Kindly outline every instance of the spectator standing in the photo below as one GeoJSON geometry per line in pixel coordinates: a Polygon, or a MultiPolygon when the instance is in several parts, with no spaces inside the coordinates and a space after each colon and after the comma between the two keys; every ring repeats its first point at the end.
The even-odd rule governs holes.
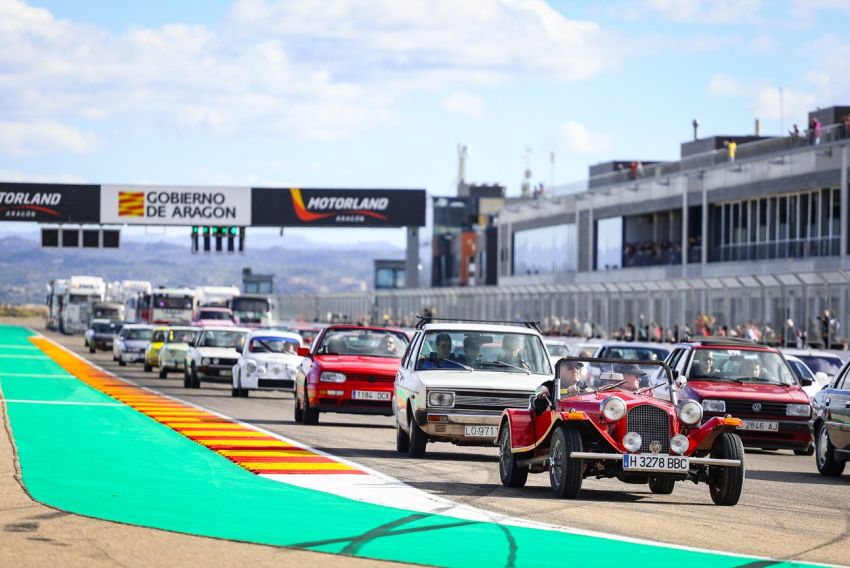
{"type": "Polygon", "coordinates": [[[813,120],[814,129],[815,145],[820,144],[822,132],[821,122],[815,117],[813,120]]]}
{"type": "Polygon", "coordinates": [[[731,140],[726,142],[728,158],[729,162],[734,162],[735,160],[737,148],[737,143],[731,140]]]}
{"type": "Polygon", "coordinates": [[[789,134],[792,138],[797,139],[800,137],[800,131],[796,122],[793,126],[792,130],[789,131],[789,134]]]}
{"type": "Polygon", "coordinates": [[[637,178],[637,174],[638,168],[637,161],[632,161],[630,165],[629,166],[629,171],[630,179],[634,180],[635,179],[637,178]]]}

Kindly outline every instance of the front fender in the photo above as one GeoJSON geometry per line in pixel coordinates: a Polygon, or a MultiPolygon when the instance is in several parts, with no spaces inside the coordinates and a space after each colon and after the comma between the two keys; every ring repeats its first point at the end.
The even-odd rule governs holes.
{"type": "Polygon", "coordinates": [[[534,416],[532,411],[528,409],[518,409],[510,408],[503,411],[499,432],[499,438],[503,428],[509,428],[511,436],[511,453],[520,453],[530,451],[535,447],[534,422],[534,416]]]}
{"type": "Polygon", "coordinates": [[[691,430],[688,436],[690,442],[688,450],[684,455],[689,456],[698,451],[710,450],[718,436],[726,432],[733,431],[742,424],[740,419],[729,417],[712,417],[699,428],[695,430],[691,430]]]}

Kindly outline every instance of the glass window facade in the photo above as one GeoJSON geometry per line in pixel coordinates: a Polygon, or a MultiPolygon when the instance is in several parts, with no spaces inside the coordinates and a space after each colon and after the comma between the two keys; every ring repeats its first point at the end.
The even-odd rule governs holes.
{"type": "Polygon", "coordinates": [[[715,204],[710,209],[712,246],[709,252],[709,261],[714,262],[784,258],[802,258],[839,255],[840,251],[840,190],[836,188],[821,188],[760,198],[715,204]]]}
{"type": "Polygon", "coordinates": [[[616,217],[597,221],[596,262],[595,269],[600,270],[617,269],[622,267],[623,247],[623,221],[622,217],[616,217]]]}
{"type": "Polygon", "coordinates": [[[513,234],[513,260],[512,273],[516,275],[575,271],[577,267],[577,229],[575,223],[569,223],[533,229],[518,231],[513,234]]]}

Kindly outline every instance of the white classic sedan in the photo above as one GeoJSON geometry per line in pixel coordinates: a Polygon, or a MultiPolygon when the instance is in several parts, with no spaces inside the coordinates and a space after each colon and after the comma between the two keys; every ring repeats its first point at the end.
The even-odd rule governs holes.
{"type": "Polygon", "coordinates": [[[424,457],[427,442],[448,442],[460,445],[493,446],[496,438],[504,408],[526,408],[537,387],[554,377],[554,371],[540,333],[534,323],[507,322],[503,325],[490,322],[431,323],[424,318],[417,327],[415,335],[403,359],[395,380],[395,395],[392,400],[397,432],[397,450],[413,457],[424,457]]]}
{"type": "Polygon", "coordinates": [[[145,324],[131,324],[123,326],[113,342],[113,358],[118,361],[120,366],[125,366],[129,363],[143,362],[147,346],[150,342],[153,331],[153,326],[145,324]]]}
{"type": "Polygon", "coordinates": [[[298,349],[302,347],[302,338],[298,333],[272,330],[255,330],[247,337],[240,357],[232,370],[232,397],[247,397],[250,390],[280,390],[288,392],[295,392],[295,381],[298,369],[304,357],[298,355],[298,349]]]}
{"type": "Polygon", "coordinates": [[[186,353],[184,367],[184,388],[199,388],[203,379],[223,378],[231,379],[233,368],[240,356],[244,342],[250,332],[247,328],[231,327],[204,327],[194,337],[186,353]]]}

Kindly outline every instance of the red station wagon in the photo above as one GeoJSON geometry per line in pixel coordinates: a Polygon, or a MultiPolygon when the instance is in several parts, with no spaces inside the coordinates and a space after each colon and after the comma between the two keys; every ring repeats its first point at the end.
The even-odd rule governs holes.
{"type": "Polygon", "coordinates": [[[391,403],[394,390],[394,383],[402,357],[409,343],[409,337],[402,331],[390,328],[337,325],[322,329],[313,341],[311,347],[299,349],[299,353],[305,357],[297,373],[294,412],[294,420],[306,424],[317,424],[320,412],[356,413],[361,414],[392,415],[391,403]]]}
{"type": "Polygon", "coordinates": [[[687,386],[683,389],[682,397],[700,402],[706,417],[732,415],[744,422],[737,432],[746,447],[775,450],[790,449],[799,455],[811,455],[813,451],[813,438],[810,425],[812,409],[809,399],[783,357],[778,350],[743,339],[727,338],[703,338],[677,345],[666,361],[675,375],[687,378],[687,386]]]}

